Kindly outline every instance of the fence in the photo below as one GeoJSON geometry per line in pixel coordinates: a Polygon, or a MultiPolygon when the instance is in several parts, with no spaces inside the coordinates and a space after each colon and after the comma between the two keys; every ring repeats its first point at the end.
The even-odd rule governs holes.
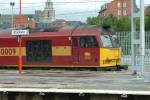
{"type": "MultiPolygon", "coordinates": [[[[121,46],[122,52],[122,64],[129,65],[131,65],[131,32],[117,32],[116,34],[118,43],[119,43],[120,48],[121,46]]],[[[148,32],[145,32],[145,65],[149,65],[150,63],[150,31],[146,31],[148,32]]],[[[137,36],[138,38],[138,35],[137,36]]]]}

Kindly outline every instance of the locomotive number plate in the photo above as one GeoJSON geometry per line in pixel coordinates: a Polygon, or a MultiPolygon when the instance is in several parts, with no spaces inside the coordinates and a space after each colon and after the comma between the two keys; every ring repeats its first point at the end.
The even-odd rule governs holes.
{"type": "Polygon", "coordinates": [[[14,48],[0,48],[0,56],[12,56],[16,54],[16,49],[14,48]]]}

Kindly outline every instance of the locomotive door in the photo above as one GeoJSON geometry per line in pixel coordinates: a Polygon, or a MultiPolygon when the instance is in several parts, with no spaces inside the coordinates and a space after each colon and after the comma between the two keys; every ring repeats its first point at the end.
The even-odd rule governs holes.
{"type": "Polygon", "coordinates": [[[83,66],[92,66],[96,65],[95,66],[99,65],[99,48],[98,43],[95,36],[83,36],[79,37],[73,37],[72,49],[73,63],[74,64],[75,64],[83,66]]]}
{"type": "Polygon", "coordinates": [[[96,37],[97,36],[81,36],[80,39],[80,50],[79,48],[80,54],[80,65],[87,66],[98,66],[99,64],[99,60],[100,62],[99,57],[99,48],[98,43],[96,37]]]}
{"type": "Polygon", "coordinates": [[[80,60],[80,58],[78,57],[80,57],[79,44],[79,38],[77,37],[73,37],[72,42],[72,57],[73,59],[72,60],[73,64],[79,64],[80,60]]]}

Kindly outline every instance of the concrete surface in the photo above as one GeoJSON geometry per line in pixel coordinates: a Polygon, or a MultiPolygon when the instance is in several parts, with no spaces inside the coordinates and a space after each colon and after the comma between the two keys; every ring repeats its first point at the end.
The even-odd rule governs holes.
{"type": "Polygon", "coordinates": [[[30,92],[34,91],[35,92],[58,92],[75,93],[85,92],[89,93],[93,92],[94,93],[103,93],[101,92],[112,94],[122,94],[124,93],[129,94],[150,95],[150,74],[147,72],[144,79],[137,79],[136,76],[133,76],[130,71],[120,71],[122,72],[117,71],[112,72],[92,71],[67,71],[59,70],[55,71],[47,70],[24,70],[22,75],[20,76],[18,75],[18,71],[16,70],[0,70],[0,91],[18,91],[22,92],[23,91],[30,92]]]}

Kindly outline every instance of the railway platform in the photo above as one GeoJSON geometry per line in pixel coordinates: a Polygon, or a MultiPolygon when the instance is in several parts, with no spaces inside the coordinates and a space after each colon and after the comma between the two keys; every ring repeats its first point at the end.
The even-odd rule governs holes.
{"type": "Polygon", "coordinates": [[[111,72],[95,71],[75,71],[53,70],[24,70],[22,75],[20,76],[18,75],[18,71],[16,70],[0,70],[0,100],[12,100],[12,98],[14,98],[13,100],[149,100],[150,98],[150,74],[148,73],[145,74],[145,78],[140,80],[136,79],[136,77],[132,75],[130,71],[115,71],[111,72]]]}
{"type": "Polygon", "coordinates": [[[22,75],[20,76],[18,75],[18,71],[16,70],[0,70],[0,100],[10,100],[14,98],[13,100],[125,100],[149,100],[150,96],[150,73],[146,73],[144,79],[137,80],[136,76],[132,75],[130,71],[115,71],[111,72],[95,71],[73,71],[51,70],[24,70],[22,75]]]}

